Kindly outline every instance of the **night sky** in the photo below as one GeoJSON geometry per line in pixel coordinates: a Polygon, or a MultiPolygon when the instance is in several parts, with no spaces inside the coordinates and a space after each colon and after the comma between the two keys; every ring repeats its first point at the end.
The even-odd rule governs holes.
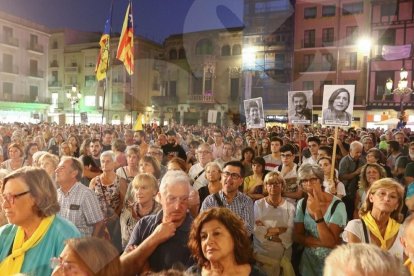
{"type": "MultiPolygon", "coordinates": [[[[169,35],[173,34],[227,27],[234,27],[243,25],[243,0],[132,0],[135,31],[138,34],[155,41],[161,42],[169,35]]],[[[109,14],[110,5],[112,0],[0,0],[0,10],[46,26],[53,29],[64,28],[70,28],[78,30],[103,32],[105,21],[109,14]]],[[[113,0],[114,4],[112,22],[112,31],[120,34],[128,0],[113,0]]]]}

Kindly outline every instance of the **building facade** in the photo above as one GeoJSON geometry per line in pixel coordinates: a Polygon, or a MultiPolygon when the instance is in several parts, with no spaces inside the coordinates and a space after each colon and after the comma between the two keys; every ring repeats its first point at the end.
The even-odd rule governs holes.
{"type": "Polygon", "coordinates": [[[31,122],[35,123],[46,119],[46,115],[49,107],[50,99],[47,88],[48,48],[50,35],[48,29],[44,26],[32,23],[21,18],[15,17],[0,11],[0,122],[31,122]]]}
{"type": "Polygon", "coordinates": [[[329,84],[348,84],[355,85],[353,120],[353,126],[364,126],[366,121],[365,112],[368,88],[367,77],[368,72],[367,63],[367,53],[358,48],[358,42],[360,38],[370,35],[369,29],[370,1],[341,0],[327,1],[317,1],[297,0],[295,8],[294,77],[293,86],[294,90],[313,90],[314,113],[320,117],[323,97],[323,86],[329,84]]]}
{"type": "MultiPolygon", "coordinates": [[[[412,0],[406,1],[371,1],[371,35],[373,42],[373,46],[369,63],[369,88],[367,112],[367,126],[372,127],[376,126],[382,121],[399,118],[402,109],[405,110],[410,122],[414,122],[414,94],[404,96],[393,94],[386,87],[386,81],[390,79],[394,82],[393,89],[396,87],[400,78],[400,72],[401,68],[405,68],[408,73],[408,87],[412,88],[413,82],[413,62],[412,51],[407,55],[403,55],[391,56],[387,55],[387,47],[392,46],[407,47],[411,47],[414,40],[414,4],[412,0]]],[[[401,54],[403,48],[396,50],[401,54]]]]}

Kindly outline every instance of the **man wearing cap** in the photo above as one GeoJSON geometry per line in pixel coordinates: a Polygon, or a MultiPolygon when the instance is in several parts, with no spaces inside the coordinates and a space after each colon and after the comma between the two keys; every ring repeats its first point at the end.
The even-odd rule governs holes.
{"type": "Polygon", "coordinates": [[[176,132],[173,130],[171,130],[167,132],[167,144],[161,147],[164,153],[164,156],[166,156],[167,160],[171,160],[174,157],[178,157],[184,160],[184,162],[187,158],[186,154],[184,150],[177,142],[176,136],[176,132]]]}

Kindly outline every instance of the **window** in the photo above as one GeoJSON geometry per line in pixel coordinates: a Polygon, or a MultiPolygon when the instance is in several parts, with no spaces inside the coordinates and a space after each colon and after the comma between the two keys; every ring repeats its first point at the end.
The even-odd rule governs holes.
{"type": "Polygon", "coordinates": [[[357,68],[357,52],[353,52],[351,53],[347,53],[347,57],[345,65],[346,70],[356,70],[357,68]]]}
{"type": "Polygon", "coordinates": [[[180,48],[179,51],[178,58],[181,59],[185,59],[186,57],[185,51],[184,48],[180,48]]]}
{"type": "Polygon", "coordinates": [[[332,85],[333,83],[333,81],[329,80],[324,80],[326,81],[321,81],[320,84],[320,92],[321,94],[324,90],[324,86],[327,85],[332,85]]]}
{"type": "Polygon", "coordinates": [[[395,85],[395,80],[393,79],[394,75],[394,71],[378,71],[380,72],[376,72],[375,81],[375,89],[376,87],[375,93],[374,100],[393,100],[393,94],[390,94],[390,91],[386,91],[386,90],[385,86],[388,79],[391,78],[395,85]]]}
{"type": "Polygon", "coordinates": [[[344,4],[343,7],[342,14],[345,15],[349,15],[363,13],[363,2],[355,2],[357,3],[344,4]]]}
{"type": "Polygon", "coordinates": [[[327,6],[323,6],[322,9],[322,16],[325,17],[335,16],[336,12],[336,6],[334,5],[329,5],[327,6]]]}
{"type": "Polygon", "coordinates": [[[159,75],[158,77],[158,75],[154,75],[153,78],[152,86],[152,90],[157,91],[161,90],[160,89],[159,75]]]}
{"type": "Polygon", "coordinates": [[[30,101],[33,102],[39,101],[38,96],[38,86],[35,86],[31,85],[29,89],[30,97],[30,101]]]}
{"type": "Polygon", "coordinates": [[[336,66],[335,67],[333,56],[332,54],[328,53],[329,54],[324,54],[322,55],[322,59],[321,70],[324,71],[334,71],[336,66]]]}
{"type": "Polygon", "coordinates": [[[177,82],[175,81],[169,81],[169,90],[168,95],[171,97],[177,97],[177,82]]]}
{"type": "Polygon", "coordinates": [[[177,51],[175,49],[171,49],[169,53],[169,59],[172,60],[176,60],[177,58],[177,51]]]}
{"type": "Polygon", "coordinates": [[[5,82],[3,82],[3,100],[12,100],[13,87],[13,83],[5,82]]]}
{"type": "Polygon", "coordinates": [[[305,90],[312,90],[313,92],[314,86],[314,82],[312,81],[303,81],[302,86],[304,91],[305,90]]]}
{"type": "Polygon", "coordinates": [[[388,3],[386,4],[382,4],[381,7],[381,16],[393,16],[397,14],[397,3],[388,3]]]}
{"type": "Polygon", "coordinates": [[[384,31],[379,40],[379,44],[382,45],[393,45],[395,44],[396,30],[391,28],[389,28],[384,31]]]}
{"type": "Polygon", "coordinates": [[[239,96],[239,78],[231,78],[230,81],[230,99],[233,101],[237,100],[239,96]]]}
{"type": "Polygon", "coordinates": [[[314,71],[314,65],[313,63],[315,55],[313,54],[305,54],[303,58],[303,71],[314,71]]]}
{"type": "Polygon", "coordinates": [[[232,49],[232,53],[233,57],[235,55],[241,55],[241,45],[237,44],[235,44],[236,45],[233,45],[232,49]]]}
{"type": "Polygon", "coordinates": [[[255,3],[255,13],[262,13],[276,11],[288,10],[290,4],[288,0],[270,0],[272,1],[266,0],[268,1],[263,1],[255,3]]]}
{"type": "Polygon", "coordinates": [[[324,28],[323,30],[322,39],[323,45],[324,47],[329,46],[333,46],[334,42],[334,28],[324,28]]]}
{"type": "Polygon", "coordinates": [[[231,50],[229,45],[224,45],[223,47],[222,45],[221,51],[221,55],[224,56],[230,56],[230,50],[231,50]]]}
{"type": "Polygon", "coordinates": [[[315,47],[315,30],[305,30],[304,35],[304,48],[310,48],[315,47]]]}
{"type": "Polygon", "coordinates": [[[29,70],[30,76],[38,76],[38,64],[37,60],[30,60],[30,68],[29,70]]]}
{"type": "Polygon", "coordinates": [[[213,53],[213,45],[211,41],[212,40],[206,39],[201,39],[201,40],[197,42],[196,47],[196,55],[209,55],[213,53]]]}
{"type": "Polygon", "coordinates": [[[13,73],[13,56],[9,54],[3,54],[3,64],[2,69],[6,72],[13,73]]]}
{"type": "Polygon", "coordinates": [[[30,37],[30,48],[32,49],[36,48],[36,47],[38,44],[38,36],[36,35],[31,34],[30,37]]]}
{"type": "Polygon", "coordinates": [[[13,29],[7,26],[3,26],[3,35],[6,39],[8,38],[12,38],[13,36],[13,29]]]}
{"type": "Polygon", "coordinates": [[[112,96],[112,104],[114,105],[123,104],[124,102],[124,93],[122,92],[117,91],[113,91],[112,96]]]}
{"type": "Polygon", "coordinates": [[[352,45],[356,44],[358,37],[358,26],[347,26],[346,29],[346,45],[352,45]]]}
{"type": "Polygon", "coordinates": [[[201,95],[202,93],[202,83],[203,79],[200,77],[193,76],[192,81],[193,85],[192,94],[195,95],[201,95]]]}
{"type": "Polygon", "coordinates": [[[275,57],[275,69],[278,70],[284,70],[285,66],[285,55],[283,54],[276,54],[275,57]]]}
{"type": "Polygon", "coordinates": [[[88,75],[86,76],[85,77],[85,87],[93,87],[96,83],[96,76],[94,75],[88,75]]]}
{"type": "Polygon", "coordinates": [[[305,8],[304,11],[304,19],[307,19],[316,18],[317,12],[317,8],[315,7],[308,7],[310,8],[305,8]]]}

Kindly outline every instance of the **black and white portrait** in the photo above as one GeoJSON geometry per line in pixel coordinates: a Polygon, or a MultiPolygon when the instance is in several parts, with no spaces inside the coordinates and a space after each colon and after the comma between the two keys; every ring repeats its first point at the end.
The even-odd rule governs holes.
{"type": "Polygon", "coordinates": [[[264,116],[264,112],[263,107],[262,98],[256,98],[248,100],[244,100],[244,107],[246,116],[246,120],[247,128],[261,128],[265,127],[264,116]]]}
{"type": "Polygon", "coordinates": [[[306,91],[288,91],[288,115],[289,123],[296,124],[312,124],[312,99],[313,91],[310,90],[306,91]]]}
{"type": "Polygon", "coordinates": [[[328,126],[351,126],[352,118],[355,89],[355,85],[325,85],[323,93],[322,124],[328,126]]]}

